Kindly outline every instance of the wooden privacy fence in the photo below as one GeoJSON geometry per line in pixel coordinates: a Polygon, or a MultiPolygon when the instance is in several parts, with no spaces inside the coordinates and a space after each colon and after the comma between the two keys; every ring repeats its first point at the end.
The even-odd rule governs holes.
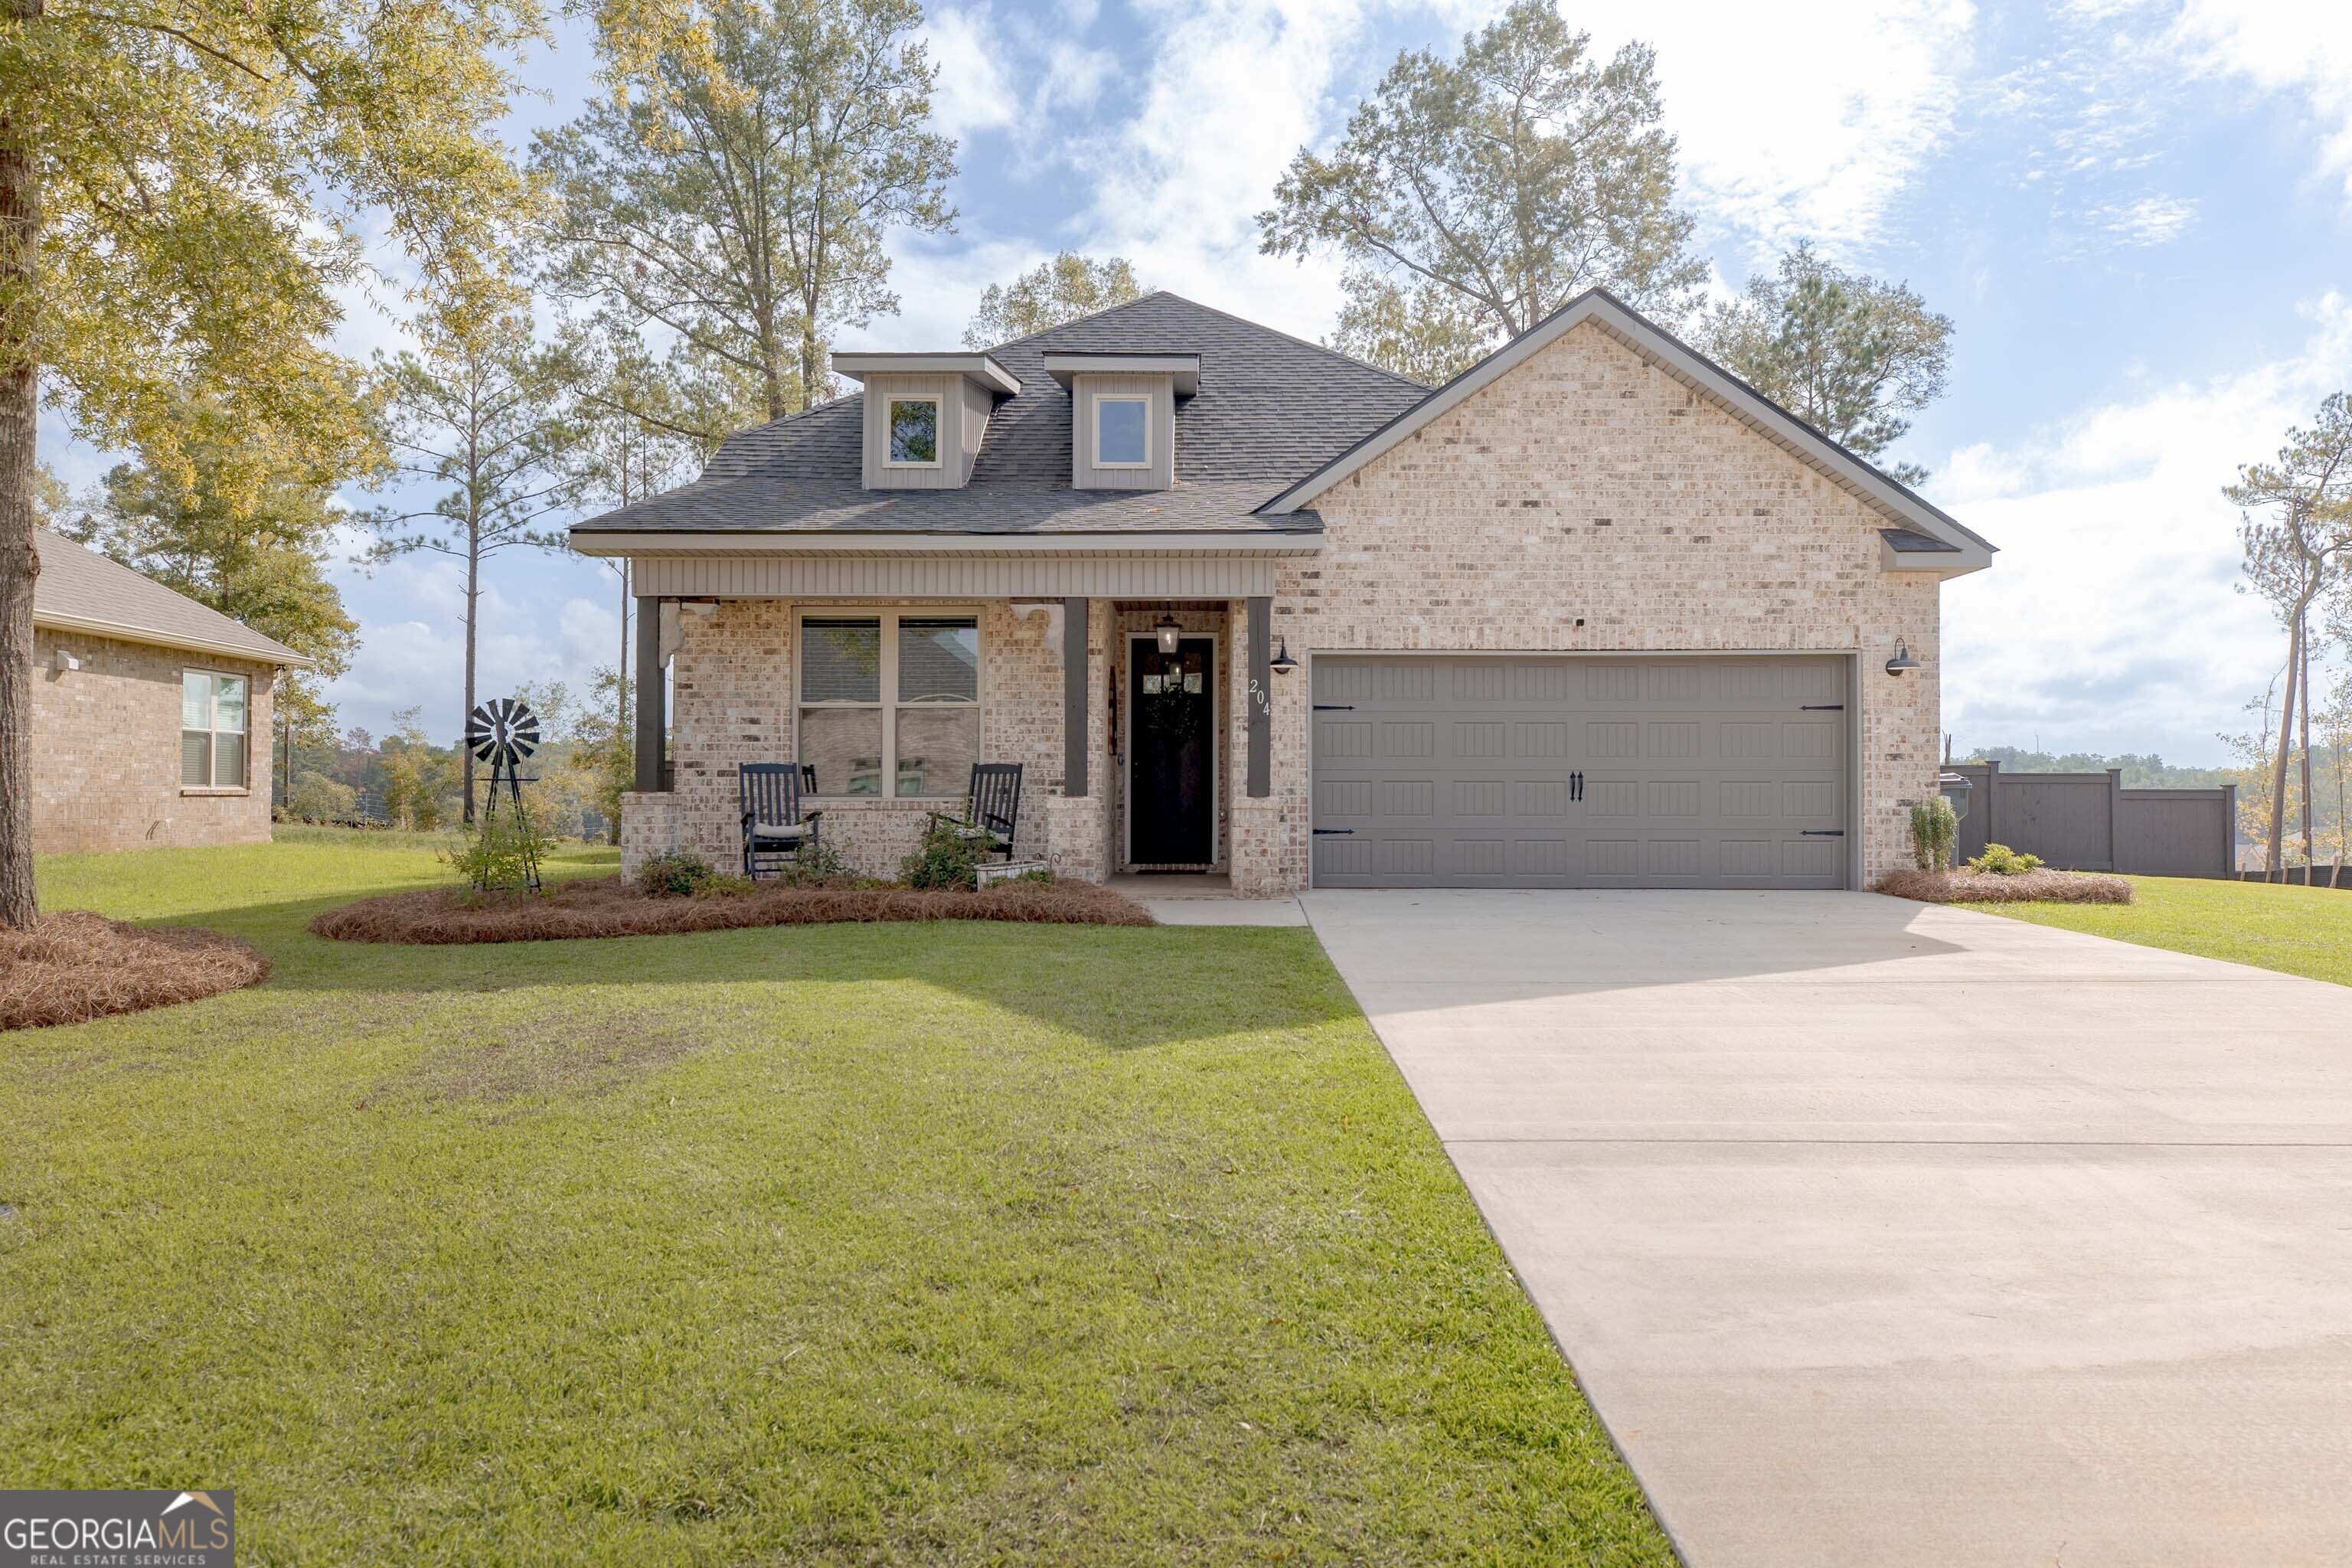
{"type": "Polygon", "coordinates": [[[1948,763],[1944,771],[1964,776],[1971,784],[1969,814],[1959,824],[1957,852],[1962,859],[1978,855],[1992,841],[2037,856],[2054,868],[2158,876],[2229,879],[2236,877],[2237,786],[2197,789],[2142,789],[2123,787],[2120,769],[2094,773],[2003,773],[1998,763],[1948,763]]]}

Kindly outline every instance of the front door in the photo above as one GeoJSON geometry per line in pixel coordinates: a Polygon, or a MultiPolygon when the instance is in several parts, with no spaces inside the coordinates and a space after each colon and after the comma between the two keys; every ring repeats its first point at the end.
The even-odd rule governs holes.
{"type": "Polygon", "coordinates": [[[1213,638],[1181,637],[1176,654],[1162,654],[1151,638],[1130,644],[1129,690],[1129,862],[1135,867],[1208,868],[1214,860],[1214,703],[1213,638]]]}

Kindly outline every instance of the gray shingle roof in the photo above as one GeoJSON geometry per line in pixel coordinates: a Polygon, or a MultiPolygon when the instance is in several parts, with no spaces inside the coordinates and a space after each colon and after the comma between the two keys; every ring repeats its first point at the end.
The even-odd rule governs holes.
{"type": "Polygon", "coordinates": [[[967,489],[870,491],[861,485],[862,395],[855,395],[730,437],[695,482],[583,524],[576,531],[1251,532],[1317,531],[1321,521],[1311,512],[1260,517],[1255,509],[1425,396],[1429,389],[1386,371],[1163,291],[989,351],[1024,385],[1020,395],[998,404],[967,489]],[[1045,353],[1198,353],[1201,392],[1176,404],[1176,488],[1166,492],[1072,489],[1071,399],[1044,369],[1045,353]]]}
{"type": "Polygon", "coordinates": [[[36,538],[41,570],[35,582],[34,623],[173,647],[239,657],[263,663],[307,667],[311,661],[281,644],[125,566],[49,531],[37,530],[36,538]]]}

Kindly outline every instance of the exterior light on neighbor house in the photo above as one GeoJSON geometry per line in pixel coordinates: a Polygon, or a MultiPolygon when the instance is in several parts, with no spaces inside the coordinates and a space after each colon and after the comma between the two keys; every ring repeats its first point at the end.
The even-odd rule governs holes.
{"type": "Polygon", "coordinates": [[[81,668],[80,660],[74,655],[62,647],[56,651],[53,661],[55,669],[61,673],[76,671],[81,668]]]}
{"type": "Polygon", "coordinates": [[[1173,655],[1179,651],[1180,625],[1171,615],[1163,614],[1155,626],[1159,652],[1167,655],[1173,655]]]}
{"type": "Polygon", "coordinates": [[[1286,674],[1297,668],[1297,662],[1287,654],[1286,637],[1276,656],[1270,662],[1269,668],[1278,674],[1286,674]]]}
{"type": "Polygon", "coordinates": [[[1898,678],[1906,671],[1919,668],[1921,664],[1909,654],[1906,640],[1898,638],[1898,646],[1895,656],[1887,661],[1885,667],[1888,674],[1898,678]]]}

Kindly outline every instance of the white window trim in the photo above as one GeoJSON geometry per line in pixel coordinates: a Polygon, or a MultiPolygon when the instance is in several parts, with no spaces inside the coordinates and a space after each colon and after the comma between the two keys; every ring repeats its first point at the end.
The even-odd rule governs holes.
{"type": "MultiPolygon", "coordinates": [[[[980,605],[953,604],[887,606],[855,604],[803,604],[794,607],[791,706],[793,761],[805,761],[799,731],[803,713],[808,708],[877,710],[882,714],[881,775],[895,786],[898,763],[896,711],[902,708],[929,710],[971,706],[981,713],[980,760],[985,760],[988,727],[984,616],[980,605]],[[898,699],[898,634],[900,618],[930,619],[967,617],[973,619],[981,653],[975,698],[971,703],[903,702],[898,699]],[[881,660],[877,690],[884,696],[874,703],[836,700],[806,703],[802,697],[803,650],[807,620],[859,619],[877,618],[880,622],[881,660]]],[[[894,794],[852,795],[840,790],[822,791],[809,798],[830,803],[856,804],[962,802],[967,791],[961,787],[951,794],[913,796],[894,794]]]]}
{"type": "Polygon", "coordinates": [[[944,416],[944,400],[937,395],[891,395],[885,396],[883,409],[882,463],[885,468],[905,469],[937,469],[942,467],[947,436],[944,416]],[[933,408],[935,457],[929,461],[895,459],[891,455],[895,426],[894,408],[898,404],[928,404],[933,408]]]}
{"type": "Polygon", "coordinates": [[[1093,466],[1097,468],[1144,469],[1152,467],[1153,397],[1149,394],[1097,392],[1092,398],[1093,444],[1093,466]],[[1144,454],[1140,460],[1107,460],[1102,458],[1101,412],[1106,403],[1138,403],[1144,406],[1144,454]]]}
{"type": "Polygon", "coordinates": [[[203,731],[214,737],[208,753],[212,778],[203,784],[190,784],[182,780],[179,787],[183,795],[244,795],[251,794],[251,738],[253,731],[253,679],[247,673],[198,666],[183,666],[183,694],[186,675],[201,674],[216,680],[222,679],[236,680],[245,688],[245,729],[240,731],[228,731],[217,728],[217,687],[213,687],[208,701],[213,727],[204,731],[191,731],[184,722],[177,731],[184,747],[185,734],[203,731]],[[240,772],[247,781],[244,784],[218,784],[219,738],[223,735],[236,735],[240,742],[244,765],[240,772]]]}

